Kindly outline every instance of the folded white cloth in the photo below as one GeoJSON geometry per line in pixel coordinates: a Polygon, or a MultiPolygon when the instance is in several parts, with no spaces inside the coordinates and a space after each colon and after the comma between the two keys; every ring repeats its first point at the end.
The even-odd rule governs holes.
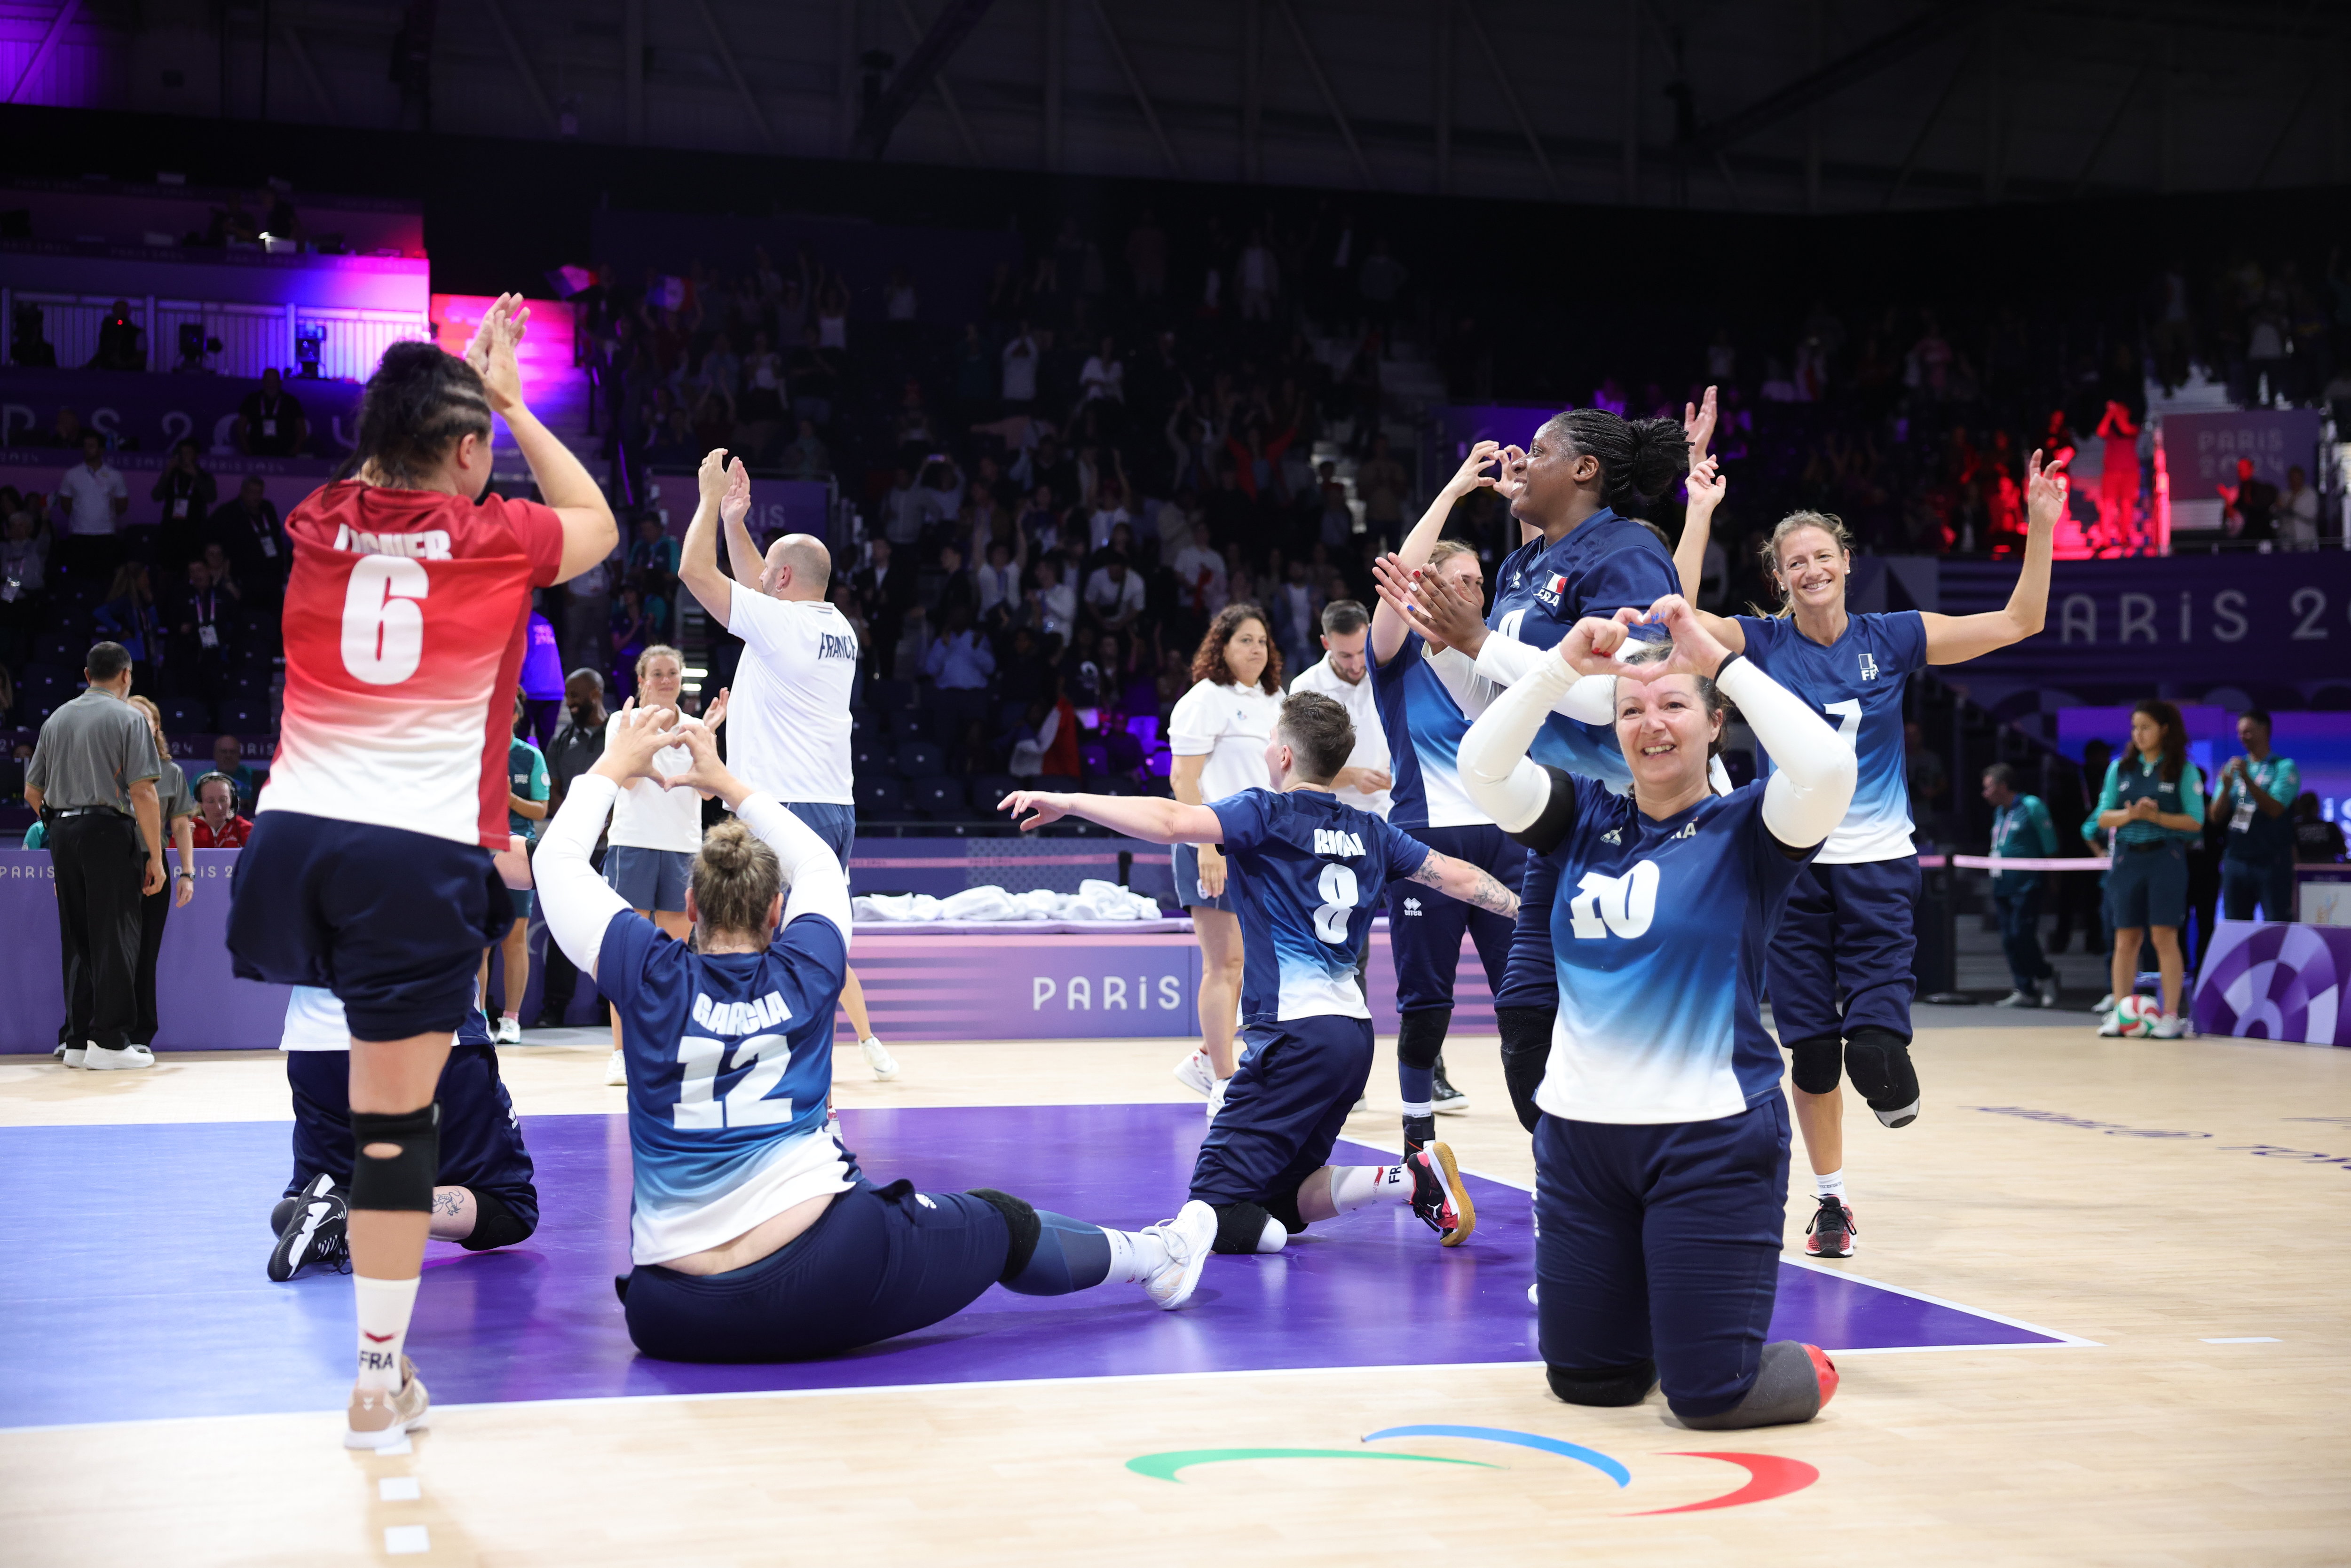
{"type": "Polygon", "coordinates": [[[852,901],[852,916],[859,921],[1013,923],[1034,921],[1127,922],[1161,919],[1160,908],[1154,899],[1110,882],[1087,879],[1075,895],[1040,889],[1017,894],[991,885],[967,889],[944,899],[926,894],[861,895],[852,901]]]}

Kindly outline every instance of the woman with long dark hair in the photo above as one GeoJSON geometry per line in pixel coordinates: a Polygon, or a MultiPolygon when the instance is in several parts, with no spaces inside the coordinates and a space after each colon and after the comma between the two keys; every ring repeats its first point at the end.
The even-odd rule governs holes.
{"type": "MultiPolygon", "coordinates": [[[[1183,804],[1205,805],[1246,789],[1272,787],[1265,753],[1279,721],[1282,698],[1282,664],[1265,613],[1253,604],[1236,602],[1217,613],[1192,657],[1192,687],[1176,704],[1169,720],[1172,794],[1183,804]]],[[[1217,846],[1177,843],[1172,850],[1177,901],[1192,915],[1204,967],[1197,999],[1203,1044],[1175,1070],[1179,1082],[1207,1098],[1211,1119],[1234,1071],[1233,1038],[1243,974],[1243,946],[1239,923],[1228,896],[1224,857],[1217,846]]]]}
{"type": "Polygon", "coordinates": [[[2133,707],[2129,748],[2111,764],[2092,820],[2112,833],[2112,861],[2105,898],[2115,934],[2112,964],[2114,1010],[2106,1015],[2098,1031],[2103,1036],[2120,1035],[2120,1001],[2133,994],[2142,937],[2151,940],[2158,953],[2163,1014],[2152,1031],[2157,1038],[2179,1038],[2186,1028],[2180,1010],[2185,960],[2179,936],[2187,913],[2189,852],[2201,839],[2206,810],[2201,773],[2188,757],[2188,739],[2179,709],[2167,700],[2145,699],[2133,707]]]}

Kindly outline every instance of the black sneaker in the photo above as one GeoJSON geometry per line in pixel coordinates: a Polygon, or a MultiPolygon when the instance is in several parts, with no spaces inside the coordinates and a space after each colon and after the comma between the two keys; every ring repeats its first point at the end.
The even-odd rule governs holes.
{"type": "Polygon", "coordinates": [[[1453,1153],[1446,1144],[1438,1142],[1410,1152],[1404,1163],[1416,1186],[1411,1207],[1416,1215],[1439,1234],[1442,1246],[1458,1247],[1473,1233],[1476,1224],[1475,1206],[1459,1175],[1453,1153]]]}
{"type": "Polygon", "coordinates": [[[1469,1107],[1468,1096],[1450,1083],[1446,1075],[1443,1059],[1440,1052],[1434,1066],[1431,1102],[1434,1113],[1446,1114],[1465,1113],[1469,1107]]]}
{"type": "Polygon", "coordinates": [[[284,1283],[308,1264],[323,1264],[348,1272],[347,1206],[343,1196],[332,1188],[330,1177],[322,1174],[296,1199],[282,1226],[266,1264],[269,1280],[284,1283]]]}
{"type": "Polygon", "coordinates": [[[1827,1259],[1849,1259],[1857,1249],[1856,1228],[1852,1210],[1839,1197],[1818,1196],[1818,1208],[1807,1228],[1806,1252],[1808,1256],[1827,1259]]]}

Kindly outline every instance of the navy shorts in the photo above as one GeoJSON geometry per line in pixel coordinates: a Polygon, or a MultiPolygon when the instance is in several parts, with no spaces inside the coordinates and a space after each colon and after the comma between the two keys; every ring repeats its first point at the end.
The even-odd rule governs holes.
{"type": "Polygon", "coordinates": [[[1225,892],[1212,898],[1203,894],[1198,883],[1198,848],[1193,844],[1178,843],[1172,846],[1173,873],[1178,906],[1186,909],[1204,908],[1231,912],[1229,879],[1225,892]]]}
{"type": "Polygon", "coordinates": [[[2236,920],[2252,919],[2257,904],[2265,922],[2289,922],[2299,918],[2295,904],[2296,878],[2293,861],[2254,862],[2224,855],[2220,864],[2223,916],[2236,920]]]}
{"type": "Polygon", "coordinates": [[[1368,1079],[1374,1060],[1374,1027],[1369,1019],[1322,1015],[1244,1030],[1243,1051],[1223,1103],[1200,1147],[1188,1196],[1216,1206],[1242,1202],[1262,1205],[1292,1231],[1305,1228],[1296,1210],[1295,1193],[1301,1182],[1324,1165],[1368,1079]]]}
{"type": "Polygon", "coordinates": [[[835,1197],[809,1229],[767,1258],[724,1274],[696,1277],[656,1265],[637,1266],[628,1279],[624,1296],[627,1328],[640,1353],[664,1360],[724,1364],[802,1361],[828,1356],[925,1328],[968,1306],[1002,1275],[1010,1255],[1010,1230],[1002,1211],[967,1192],[916,1193],[904,1179],[883,1188],[862,1180],[835,1197]]]}
{"type": "Polygon", "coordinates": [[[535,891],[530,889],[517,889],[508,888],[508,892],[512,905],[513,918],[517,921],[528,921],[533,914],[535,905],[535,891]]]}
{"type": "Polygon", "coordinates": [[[472,1009],[482,948],[501,940],[512,925],[511,904],[487,850],[399,829],[348,822],[288,811],[271,811],[259,817],[233,870],[226,943],[239,977],[329,989],[342,1002],[351,1033],[361,1040],[389,1040],[437,1032],[454,1033],[472,1009]]]}
{"type": "MultiPolygon", "coordinates": [[[[510,1098],[503,1083],[496,1051],[486,1044],[461,1043],[453,1048],[434,1095],[440,1108],[438,1186],[461,1186],[494,1197],[529,1231],[536,1229],[539,1213],[534,1171],[510,1098]]],[[[349,1093],[349,1052],[304,1050],[286,1052],[295,1119],[292,1141],[293,1170],[284,1195],[293,1197],[323,1172],[340,1187],[349,1187],[354,1163],[349,1093]]]]}
{"type": "Polygon", "coordinates": [[[1766,956],[1769,991],[1778,1034],[1782,1044],[1849,1037],[1860,1028],[1884,1029],[1907,1041],[1912,1037],[1911,1004],[1916,991],[1914,913],[1921,887],[1916,854],[1878,862],[1805,865],[1799,870],[1766,956]]]}
{"type": "Polygon", "coordinates": [[[603,868],[604,881],[635,911],[683,913],[694,855],[687,852],[610,845],[603,868]]]}
{"type": "MultiPolygon", "coordinates": [[[[1517,923],[1414,883],[1391,886],[1388,896],[1391,945],[1397,975],[1397,1010],[1402,1014],[1452,1006],[1464,931],[1473,939],[1490,987],[1499,996],[1517,923]]],[[[1529,852],[1492,823],[1443,828],[1408,828],[1401,831],[1430,849],[1489,872],[1507,887],[1518,889],[1529,852]]]]}
{"type": "Polygon", "coordinates": [[[1542,1115],[1535,1132],[1538,1301],[1541,1356],[1548,1365],[1594,1372],[1654,1361],[1672,1410],[1682,1416],[1711,1416],[1736,1406],[1754,1383],[1773,1307],[1788,1188],[1790,1125],[1786,1101],[1776,1090],[1742,1113],[1709,1122],[1658,1124],[1594,1124],[1542,1115]]]}
{"type": "Polygon", "coordinates": [[[849,805],[816,802],[784,802],[786,809],[810,829],[831,851],[847,875],[854,844],[856,821],[854,807],[849,805]]]}
{"type": "Polygon", "coordinates": [[[1520,849],[1523,861],[1520,879],[1511,884],[1521,894],[1521,914],[1513,932],[1501,985],[1496,995],[1496,1007],[1537,1009],[1556,1013],[1559,1001],[1559,985],[1552,932],[1552,906],[1558,882],[1558,865],[1552,859],[1520,849]]]}
{"type": "Polygon", "coordinates": [[[2107,911],[2113,925],[2117,929],[2185,926],[2187,914],[2189,873],[2184,845],[2178,840],[2169,840],[2143,848],[2126,842],[2115,846],[2106,889],[2107,911]]]}

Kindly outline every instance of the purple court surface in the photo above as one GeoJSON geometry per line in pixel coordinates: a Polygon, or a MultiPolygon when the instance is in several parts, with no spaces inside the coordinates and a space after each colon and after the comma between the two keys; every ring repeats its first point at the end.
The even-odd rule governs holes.
{"type": "MultiPolygon", "coordinates": [[[[1479,1228],[1468,1246],[1447,1250],[1405,1208],[1376,1207],[1319,1225],[1274,1258],[1214,1258],[1190,1309],[1163,1314],[1131,1286],[1042,1300],[992,1290],[964,1313],[918,1333],[823,1363],[720,1367],[640,1358],[629,1342],[611,1280],[625,1270],[630,1159],[622,1116],[528,1117],[544,1221],[519,1248],[476,1255],[434,1242],[409,1346],[440,1404],[1296,1368],[1528,1362],[1536,1358],[1528,1193],[1473,1177],[1479,1228]]],[[[16,1196],[1,1242],[11,1262],[0,1282],[0,1427],[340,1408],[349,1385],[351,1309],[349,1281],[314,1269],[285,1286],[266,1280],[266,1216],[288,1173],[288,1124],[240,1123],[0,1129],[0,1188],[16,1196]],[[141,1354],[80,1354],[93,1342],[141,1354]]],[[[1165,1218],[1178,1206],[1204,1123],[1196,1106],[1155,1104],[853,1111],[843,1113],[844,1135],[870,1176],[938,1190],[998,1186],[1046,1207],[1125,1228],[1165,1218]]],[[[1813,1269],[1783,1264],[1772,1333],[1844,1351],[2063,1343],[2067,1337],[1813,1269]]],[[[1339,1159],[1378,1163],[1379,1151],[1342,1144],[1339,1159]]]]}

